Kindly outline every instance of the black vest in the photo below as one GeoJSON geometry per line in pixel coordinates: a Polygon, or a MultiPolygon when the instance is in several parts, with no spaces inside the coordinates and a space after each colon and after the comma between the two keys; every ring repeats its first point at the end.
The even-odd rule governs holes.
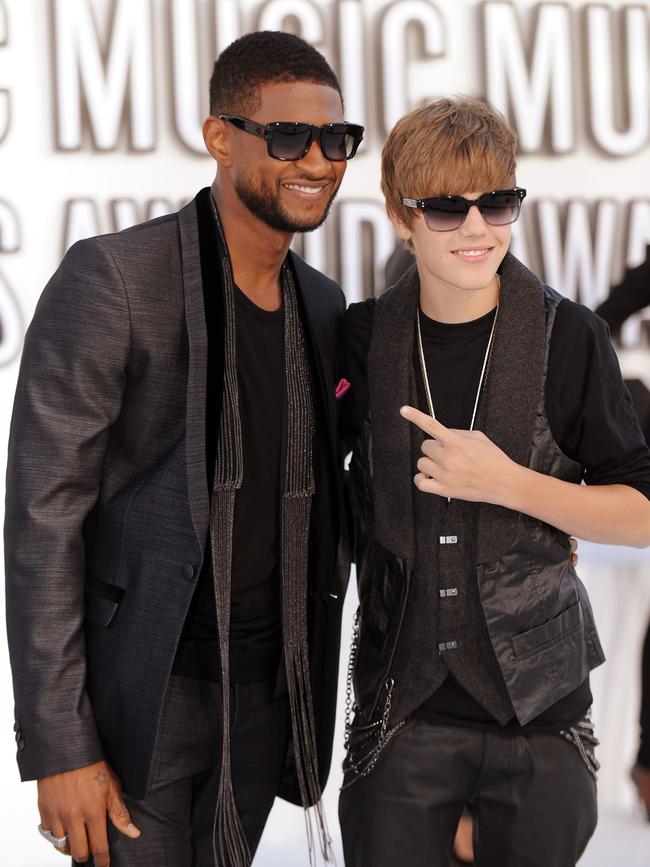
{"type": "MultiPolygon", "coordinates": [[[[399,416],[399,407],[408,400],[416,406],[418,369],[412,363],[419,288],[416,267],[377,301],[368,361],[369,415],[362,442],[353,457],[352,474],[361,527],[357,549],[361,626],[355,678],[356,696],[365,717],[376,717],[389,683],[393,683],[390,718],[395,723],[422,705],[449,673],[502,724],[515,715],[523,725],[576,688],[603,658],[586,592],[571,564],[568,536],[555,528],[524,515],[491,505],[452,501],[419,492],[412,481],[423,435],[399,416]]],[[[502,264],[500,308],[491,365],[475,425],[520,465],[579,484],[583,468],[565,456],[554,441],[545,412],[545,389],[549,346],[556,309],[562,299],[508,253],[502,264]]]]}

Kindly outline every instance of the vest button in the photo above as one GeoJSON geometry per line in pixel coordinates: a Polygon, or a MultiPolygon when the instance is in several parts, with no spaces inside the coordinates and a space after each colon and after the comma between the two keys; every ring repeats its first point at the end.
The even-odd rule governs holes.
{"type": "Polygon", "coordinates": [[[183,566],[182,573],[184,578],[188,581],[193,580],[195,571],[193,565],[188,563],[183,566]]]}
{"type": "Polygon", "coordinates": [[[457,649],[458,645],[456,640],[452,640],[444,642],[440,642],[438,645],[438,652],[442,653],[450,650],[457,649]]]}

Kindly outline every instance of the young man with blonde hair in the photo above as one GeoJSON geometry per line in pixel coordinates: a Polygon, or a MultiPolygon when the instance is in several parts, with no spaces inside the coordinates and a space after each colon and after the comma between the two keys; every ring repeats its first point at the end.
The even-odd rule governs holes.
{"type": "Polygon", "coordinates": [[[571,563],[569,534],[599,542],[640,546],[650,545],[650,459],[603,323],[587,309],[561,297],[507,252],[525,192],[515,181],[516,136],[499,113],[478,99],[441,99],[400,119],[383,147],[382,188],[397,232],[415,254],[415,265],[383,296],[350,307],[344,326],[345,376],[352,383],[343,417],[353,454],[351,472],[360,609],[352,662],[355,703],[349,702],[346,771],[340,809],[347,867],[446,867],[458,819],[466,805],[474,817],[475,860],[482,867],[571,867],[581,855],[596,825],[595,738],[590,718],[589,672],[604,660],[587,594],[571,563]]]}

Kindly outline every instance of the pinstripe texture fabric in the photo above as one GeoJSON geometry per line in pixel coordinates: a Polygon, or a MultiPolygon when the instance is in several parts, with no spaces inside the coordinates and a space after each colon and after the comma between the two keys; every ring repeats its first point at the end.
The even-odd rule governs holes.
{"type": "MultiPolygon", "coordinates": [[[[81,241],[71,249],[44,291],[26,337],[13,414],[9,450],[5,534],[7,616],[19,738],[18,760],[23,780],[42,777],[106,758],[120,777],[126,792],[137,799],[145,795],[161,706],[176,647],[202,563],[208,528],[210,455],[215,408],[220,406],[222,340],[217,270],[211,265],[211,238],[204,217],[209,189],[179,212],[116,234],[81,241]]],[[[337,330],[345,300],[337,286],[293,256],[315,366],[325,431],[317,457],[320,486],[315,507],[319,531],[310,548],[310,579],[313,591],[312,673],[320,723],[318,737],[322,785],[330,760],[343,575],[337,569],[339,473],[334,435],[337,330]]],[[[299,800],[295,778],[288,762],[282,795],[299,800]]]]}

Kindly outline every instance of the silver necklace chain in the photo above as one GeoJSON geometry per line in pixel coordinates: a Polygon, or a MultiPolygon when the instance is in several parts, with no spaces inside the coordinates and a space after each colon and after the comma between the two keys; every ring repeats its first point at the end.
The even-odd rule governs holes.
{"type": "MultiPolygon", "coordinates": [[[[489,339],[484,358],[480,377],[475,399],[469,430],[473,431],[475,423],[477,411],[481,393],[486,380],[488,367],[492,351],[499,309],[499,303],[497,305],[489,339]]],[[[421,312],[418,306],[417,325],[418,351],[423,381],[429,412],[432,418],[436,419],[424,354],[423,344],[421,332],[421,312]]]]}

